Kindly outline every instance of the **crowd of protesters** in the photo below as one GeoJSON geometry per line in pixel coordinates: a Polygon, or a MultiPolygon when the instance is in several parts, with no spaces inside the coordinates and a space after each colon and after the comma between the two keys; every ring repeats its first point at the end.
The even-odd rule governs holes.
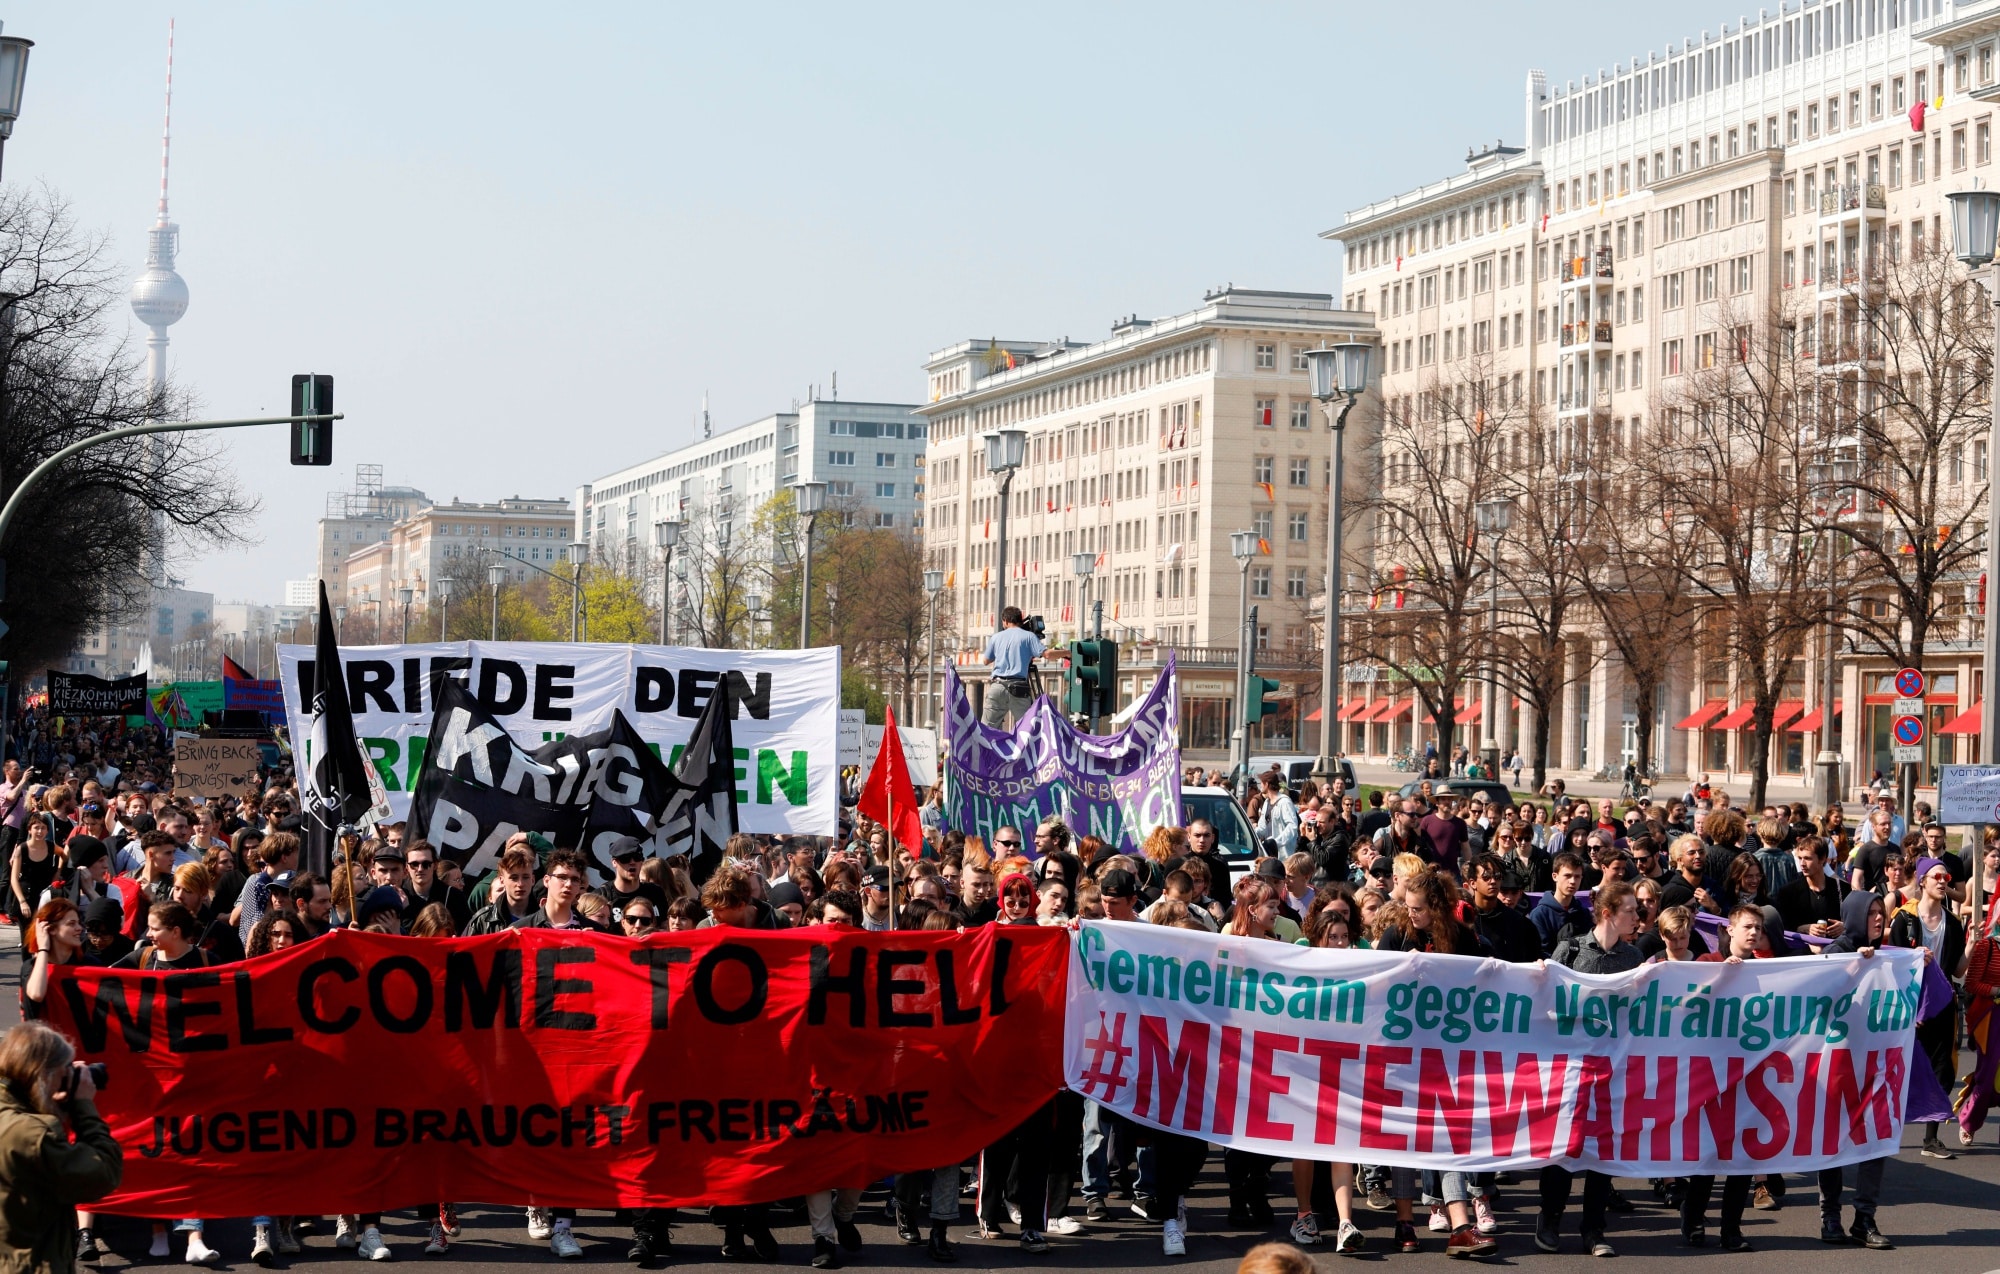
{"type": "MultiPolygon", "coordinates": [[[[1748,817],[1718,791],[1621,804],[1563,797],[1502,808],[1479,799],[1353,793],[1261,775],[1254,811],[1261,853],[1232,856],[1206,821],[1157,828],[1129,855],[1056,821],[971,834],[947,828],[935,800],[925,805],[926,844],[916,853],[862,819],[841,839],[733,836],[722,861],[693,879],[683,863],[621,852],[601,883],[576,851],[519,834],[479,880],[398,825],[344,838],[330,879],[301,872],[298,792],[281,770],[239,801],[177,798],[158,741],[122,732],[63,740],[5,768],[0,814],[13,918],[23,930],[23,1015],[40,1018],[54,964],[178,970],[258,957],[348,926],[420,940],[528,927],[602,932],[634,939],[700,927],[960,930],[979,925],[1061,925],[1091,917],[1310,946],[1483,955],[1525,964],[1551,959],[1587,974],[1629,970],[1648,960],[1743,960],[1918,947],[1963,985],[1975,1024],[1987,1021],[2000,986],[1993,913],[1971,916],[1965,886],[1973,868],[1922,810],[1908,833],[1883,805],[1849,828],[1840,812],[1773,805],[1748,817]]],[[[1036,1254],[1119,1213],[1159,1225],[1165,1254],[1186,1253],[1188,1191],[1219,1156],[1231,1229],[1282,1230],[1296,1243],[1351,1255],[1369,1249],[1356,1205],[1390,1214],[1389,1250],[1419,1252],[1430,1238],[1449,1256],[1487,1256],[1500,1248],[1502,1189],[1524,1182],[1513,1174],[1419,1171],[1350,1162],[1293,1161],[1284,1177],[1272,1159],[1137,1125],[1065,1091],[975,1159],[897,1178],[888,1205],[900,1238],[945,1263],[960,1257],[951,1235],[969,1187],[976,1235],[1036,1254]]],[[[710,1209],[728,1259],[779,1260],[774,1224],[802,1211],[816,1268],[836,1268],[860,1252],[859,1191],[840,1188],[789,1201],[710,1209]]],[[[1817,1174],[1824,1241],[1888,1249],[1876,1217],[1885,1160],[1817,1174]]],[[[1715,1246],[1741,1252],[1745,1209],[1783,1206],[1782,1174],[1724,1178],[1715,1246]]],[[[1639,1207],[1601,1173],[1583,1172],[1578,1230],[1587,1251],[1612,1256],[1608,1215],[1639,1207]]],[[[1705,1246],[1714,1179],[1698,1176],[1649,1182],[1656,1204],[1676,1210],[1685,1242],[1705,1246]]],[[[1557,1252],[1576,1174],[1548,1165],[1535,1174],[1533,1244],[1557,1252]]],[[[188,1264],[220,1263],[200,1218],[155,1220],[149,1256],[170,1260],[177,1232],[188,1264]]],[[[1918,1044],[1948,1091],[1956,1076],[1961,1021],[1956,1009],[1919,1025],[1918,1044]]],[[[253,1217],[253,1258],[262,1265],[294,1252],[320,1217],[253,1217]]],[[[572,1210],[527,1208],[526,1233],[561,1259],[581,1257],[572,1210]]],[[[391,1258],[379,1213],[332,1218],[333,1242],[367,1260],[391,1258]]],[[[1990,1049],[1958,1094],[1958,1142],[1970,1146],[1994,1092],[1990,1049]]],[[[670,1258],[675,1211],[631,1212],[632,1261],[670,1258]]],[[[461,1232],[456,1203],[421,1206],[425,1255],[446,1254],[461,1232]]],[[[87,1263],[103,1254],[90,1214],[80,1213],[76,1252],[87,1263]]],[[[2000,868],[1991,833],[1982,848],[1986,881],[2000,868]]],[[[1952,1157],[1933,1124],[1921,1153],[1952,1157]]]]}

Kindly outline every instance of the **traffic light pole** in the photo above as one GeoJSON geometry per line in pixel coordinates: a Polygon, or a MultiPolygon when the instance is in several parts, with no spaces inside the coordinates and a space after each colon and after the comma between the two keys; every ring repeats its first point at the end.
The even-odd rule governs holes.
{"type": "Polygon", "coordinates": [[[218,430],[278,424],[322,423],[342,419],[342,415],[335,413],[322,415],[284,416],[215,421],[165,422],[123,427],[87,437],[59,450],[30,471],[0,509],[0,547],[4,547],[11,522],[30,491],[42,480],[68,459],[90,448],[131,437],[169,433],[218,430]]]}

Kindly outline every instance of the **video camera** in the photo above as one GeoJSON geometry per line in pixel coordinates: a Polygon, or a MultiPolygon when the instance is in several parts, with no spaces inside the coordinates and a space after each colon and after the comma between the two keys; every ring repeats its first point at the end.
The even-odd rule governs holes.
{"type": "Polygon", "coordinates": [[[1032,615],[1024,618],[1021,625],[1024,630],[1031,632],[1046,643],[1046,625],[1044,617],[1040,615],[1032,615]]]}

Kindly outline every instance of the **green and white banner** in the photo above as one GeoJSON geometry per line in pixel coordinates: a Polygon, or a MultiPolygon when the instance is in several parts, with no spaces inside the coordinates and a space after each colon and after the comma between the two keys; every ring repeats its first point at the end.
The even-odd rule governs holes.
{"type": "Polygon", "coordinates": [[[1139,1123],[1266,1156],[1468,1171],[1523,1168],[1550,1162],[1624,1176],[1808,1171],[1897,1153],[1910,1068],[1924,982],[1921,950],[1716,963],[1656,963],[1615,975],[1582,975],[1550,961],[1525,966],[1472,957],[1304,947],[1133,923],[1083,921],[1073,944],[1064,1039],[1068,1087],[1139,1123]]]}
{"type": "MultiPolygon", "coordinates": [[[[745,832],[834,835],[837,827],[837,720],[841,656],[837,646],[800,651],[744,651],[586,643],[452,642],[341,648],[342,663],[357,734],[385,783],[394,819],[405,817],[422,766],[438,683],[458,675],[527,750],[567,735],[605,729],[619,709],[671,767],[677,761],[711,695],[722,691],[732,698],[739,820],[745,832]]],[[[281,676],[291,739],[302,749],[310,747],[306,720],[316,668],[312,646],[280,646],[281,676]]]]}

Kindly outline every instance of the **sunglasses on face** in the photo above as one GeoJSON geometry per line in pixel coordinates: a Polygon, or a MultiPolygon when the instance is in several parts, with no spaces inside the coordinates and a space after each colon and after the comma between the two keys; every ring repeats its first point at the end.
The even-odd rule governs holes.
{"type": "Polygon", "coordinates": [[[657,917],[652,915],[627,913],[621,917],[621,923],[629,926],[640,927],[647,927],[657,923],[657,917]]]}
{"type": "Polygon", "coordinates": [[[1016,840],[1001,840],[996,842],[996,846],[1005,849],[1019,848],[1023,842],[1016,840]]]}

